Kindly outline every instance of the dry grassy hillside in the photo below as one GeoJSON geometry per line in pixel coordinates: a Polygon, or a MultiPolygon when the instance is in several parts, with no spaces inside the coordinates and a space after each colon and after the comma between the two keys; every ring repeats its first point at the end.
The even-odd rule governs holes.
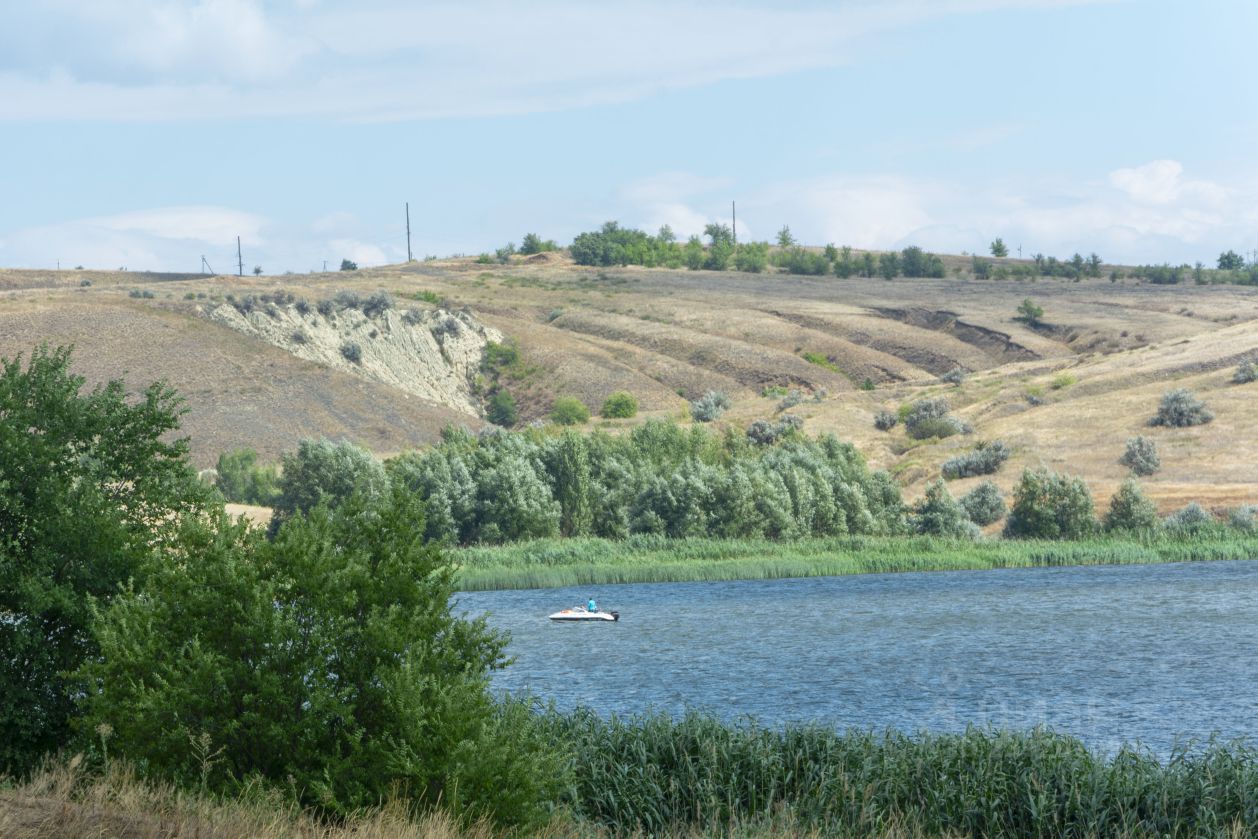
{"type": "MultiPolygon", "coordinates": [[[[407,295],[430,291],[448,308],[469,307],[480,320],[519,341],[526,364],[511,385],[526,419],[543,417],[556,394],[577,395],[595,410],[615,390],[634,392],[647,416],[684,416],[687,400],[709,389],[726,389],[735,404],[724,420],[739,425],[772,415],[780,397],[762,395],[766,388],[797,388],[810,398],[794,409],[810,432],[832,431],[857,443],[873,463],[895,473],[914,496],[945,459],[983,439],[1004,439],[1015,452],[996,479],[1007,488],[1024,466],[1042,465],[1083,475],[1103,499],[1127,473],[1117,462],[1126,438],[1142,432],[1157,439],[1164,468],[1144,483],[1165,509],[1196,499],[1215,506],[1258,502],[1258,469],[1254,462],[1257,385],[1232,385],[1231,374],[1240,359],[1258,354],[1258,289],[1232,286],[1156,286],[1128,280],[1010,281],[813,278],[632,268],[586,269],[549,253],[503,266],[454,259],[346,273],[252,279],[95,273],[90,287],[80,287],[75,272],[0,272],[0,356],[26,351],[39,340],[77,343],[79,367],[92,379],[126,373],[133,384],[164,376],[188,398],[191,412],[185,423],[201,463],[210,463],[221,449],[249,444],[270,457],[307,435],[346,436],[386,453],[430,440],[445,422],[480,423],[474,417],[405,395],[381,383],[315,364],[206,319],[202,302],[183,297],[289,291],[314,301],[346,289],[407,295]],[[931,444],[914,444],[899,430],[876,432],[872,415],[926,395],[946,395],[975,433],[931,444]],[[1214,423],[1189,429],[1154,429],[1145,425],[1165,389],[1190,387],[1215,411],[1214,423]],[[1015,319],[1017,305],[1027,296],[1044,306],[1044,326],[1034,329],[1015,319]],[[960,388],[940,383],[938,376],[958,365],[973,372],[960,388]],[[153,299],[130,298],[133,287],[154,291],[153,299]]],[[[961,492],[978,479],[953,484],[961,492]]]]}

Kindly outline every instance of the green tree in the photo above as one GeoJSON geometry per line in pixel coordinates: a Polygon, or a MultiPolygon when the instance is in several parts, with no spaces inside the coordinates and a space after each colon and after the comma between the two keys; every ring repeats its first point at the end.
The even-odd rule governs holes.
{"type": "Polygon", "coordinates": [[[565,537],[588,535],[592,519],[591,497],[592,493],[591,471],[587,444],[584,436],[572,430],[567,430],[550,449],[546,461],[555,500],[560,504],[560,533],[565,537]]]}
{"type": "Polygon", "coordinates": [[[490,398],[486,416],[489,422],[502,427],[510,427],[518,423],[518,413],[515,401],[509,391],[504,388],[500,388],[494,392],[490,398]]]}
{"type": "Polygon", "coordinates": [[[1008,248],[1002,238],[998,237],[990,243],[990,252],[993,257],[1003,258],[1008,256],[1008,248]]]}
{"type": "Polygon", "coordinates": [[[550,415],[553,422],[564,426],[583,424],[589,420],[590,414],[588,407],[577,398],[569,396],[561,396],[554,401],[550,415]]]}
{"type": "Polygon", "coordinates": [[[630,393],[623,391],[619,391],[608,396],[603,403],[600,413],[603,418],[630,418],[636,415],[639,406],[636,398],[630,393]]]}
{"type": "Polygon", "coordinates": [[[878,260],[878,274],[887,280],[891,280],[899,274],[899,261],[898,254],[894,252],[884,252],[879,255],[878,260]]]}
{"type": "Polygon", "coordinates": [[[1241,270],[1244,266],[1244,258],[1233,250],[1229,250],[1220,254],[1218,258],[1217,265],[1220,270],[1241,270]]]}
{"type": "Polygon", "coordinates": [[[1086,271],[1089,277],[1098,278],[1101,276],[1101,271],[1103,262],[1101,257],[1093,251],[1087,259],[1086,271]]]}
{"type": "Polygon", "coordinates": [[[1043,470],[1026,470],[1014,490],[1013,501],[1004,531],[1006,536],[1015,538],[1074,539],[1090,535],[1096,528],[1093,500],[1085,483],[1080,479],[1043,470]]]}
{"type": "Polygon", "coordinates": [[[250,448],[245,448],[220,454],[216,467],[216,485],[227,501],[239,503],[269,506],[278,494],[278,470],[273,466],[267,467],[257,464],[257,452],[250,448]]]}
{"type": "Polygon", "coordinates": [[[778,231],[776,237],[777,245],[782,248],[794,247],[797,243],[790,230],[789,226],[785,225],[778,231]]]}
{"type": "Polygon", "coordinates": [[[684,247],[683,252],[683,260],[689,270],[699,270],[704,267],[706,260],[706,256],[704,248],[700,239],[696,236],[691,236],[684,247]]]}
{"type": "Polygon", "coordinates": [[[523,255],[530,255],[557,250],[557,244],[552,240],[543,240],[538,234],[532,233],[527,233],[523,238],[522,243],[519,249],[519,253],[523,255]]]}
{"type": "Polygon", "coordinates": [[[659,229],[656,237],[659,242],[665,245],[672,245],[676,240],[676,236],[670,225],[664,224],[659,229]]]}
{"type": "Polygon", "coordinates": [[[177,394],[161,383],[151,385],[136,398],[129,398],[123,381],[115,380],[84,393],[84,378],[70,373],[71,349],[36,348],[24,369],[21,356],[0,361],[0,733],[0,772],[24,772],[42,755],[63,746],[68,736],[75,692],[65,675],[99,652],[90,630],[89,600],[108,601],[129,578],[142,586],[144,562],[151,550],[169,540],[183,517],[200,515],[211,507],[211,494],[189,466],[187,438],[172,438],[183,410],[177,394]]]}
{"type": "Polygon", "coordinates": [[[768,265],[768,244],[761,242],[747,242],[737,246],[734,256],[734,266],[739,271],[753,273],[761,273],[768,265]]]}
{"type": "Polygon", "coordinates": [[[878,260],[876,256],[873,252],[867,251],[862,255],[860,267],[860,276],[873,278],[877,274],[878,268],[878,260]]]}
{"type": "Polygon", "coordinates": [[[357,263],[348,259],[343,259],[340,266],[340,271],[354,271],[358,269],[357,263]]]}
{"type": "Polygon", "coordinates": [[[1127,479],[1121,484],[1119,489],[1111,498],[1109,508],[1104,518],[1104,527],[1106,531],[1144,531],[1157,529],[1159,522],[1155,505],[1145,496],[1134,479],[1127,479]]]}
{"type": "Polygon", "coordinates": [[[335,507],[357,491],[369,496],[380,496],[389,484],[383,466],[369,451],[346,441],[337,443],[324,439],[302,439],[295,452],[281,454],[281,473],[278,483],[279,492],[274,501],[271,532],[275,533],[282,522],[295,515],[307,512],[320,505],[335,507]]]}
{"type": "Polygon", "coordinates": [[[1028,297],[1016,308],[1020,319],[1030,326],[1034,327],[1039,325],[1044,314],[1043,308],[1036,304],[1028,297]]]}
{"type": "Polygon", "coordinates": [[[486,811],[503,823],[540,822],[563,777],[558,758],[546,755],[529,721],[514,717],[514,730],[505,730],[488,690],[488,673],[504,664],[505,639],[480,620],[466,621],[452,614],[453,569],[437,547],[423,542],[424,507],[415,495],[398,486],[382,497],[354,494],[334,511],[321,506],[286,523],[273,542],[223,516],[186,523],[177,542],[150,568],[151,580],[145,592],[127,591],[100,612],[94,632],[103,654],[82,667],[86,732],[103,723],[113,727],[110,749],[162,777],[228,794],[253,777],[294,792],[302,804],[343,815],[398,793],[429,806],[437,802],[458,814],[486,811]]]}

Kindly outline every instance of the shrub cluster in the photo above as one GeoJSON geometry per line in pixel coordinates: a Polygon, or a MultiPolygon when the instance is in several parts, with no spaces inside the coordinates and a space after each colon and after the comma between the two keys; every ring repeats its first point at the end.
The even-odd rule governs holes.
{"type": "Polygon", "coordinates": [[[1199,530],[1214,523],[1214,516],[1196,502],[1192,502],[1181,509],[1167,517],[1165,521],[1166,526],[1174,530],[1191,532],[1199,530]]]}
{"type": "Polygon", "coordinates": [[[1161,464],[1155,441],[1142,435],[1127,439],[1124,454],[1119,458],[1119,463],[1129,468],[1135,475],[1143,477],[1154,474],[1160,470],[1161,464]]]}
{"type": "Polygon", "coordinates": [[[942,464],[941,471],[943,478],[950,480],[995,473],[1010,455],[1010,451],[1004,441],[980,441],[974,450],[950,458],[942,464]]]}
{"type": "Polygon", "coordinates": [[[345,342],[340,347],[340,354],[347,360],[355,364],[361,364],[362,356],[361,346],[355,342],[345,342]]]}
{"type": "Polygon", "coordinates": [[[729,397],[722,391],[709,390],[699,399],[690,402],[690,412],[693,419],[698,422],[712,422],[719,418],[732,405],[729,397]]]}
{"type": "Polygon", "coordinates": [[[1163,395],[1156,415],[1149,423],[1154,426],[1185,427],[1209,423],[1213,418],[1213,414],[1208,410],[1203,402],[1199,400],[1189,391],[1183,388],[1176,388],[1163,395]]]}
{"type": "Polygon", "coordinates": [[[235,451],[222,453],[217,460],[215,485],[228,502],[265,506],[271,506],[278,494],[278,470],[274,465],[266,466],[257,463],[257,452],[249,447],[235,451]]]}
{"type": "Polygon", "coordinates": [[[874,425],[876,429],[883,431],[888,431],[895,427],[899,421],[899,417],[896,413],[885,410],[879,410],[874,417],[874,425]]]}
{"type": "Polygon", "coordinates": [[[1231,380],[1235,384],[1247,384],[1258,380],[1258,361],[1254,360],[1240,362],[1231,380]]]}
{"type": "Polygon", "coordinates": [[[390,473],[426,501],[428,537],[456,544],[493,543],[559,535],[622,538],[633,533],[657,533],[671,537],[710,536],[787,538],[793,536],[900,532],[903,528],[903,511],[898,488],[886,473],[871,473],[855,449],[828,435],[813,439],[794,433],[774,445],[755,445],[743,435],[726,435],[652,420],[623,435],[565,433],[551,436],[538,429],[476,436],[448,428],[434,450],[405,454],[386,464],[390,473]]]}
{"type": "Polygon", "coordinates": [[[764,419],[756,420],[748,426],[746,433],[749,440],[758,445],[771,445],[794,432],[802,430],[804,421],[799,416],[791,414],[783,414],[777,422],[764,419]]]}
{"type": "Polygon", "coordinates": [[[950,414],[950,406],[945,398],[930,398],[911,403],[903,418],[907,434],[914,439],[945,438],[956,434],[969,432],[969,427],[950,414]]]}
{"type": "Polygon", "coordinates": [[[962,385],[968,376],[968,372],[964,367],[957,366],[944,373],[940,378],[941,382],[958,386],[962,385]]]}

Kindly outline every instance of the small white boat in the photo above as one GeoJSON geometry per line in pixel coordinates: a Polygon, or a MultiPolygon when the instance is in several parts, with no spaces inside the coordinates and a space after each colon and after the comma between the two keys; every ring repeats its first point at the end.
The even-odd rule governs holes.
{"type": "Polygon", "coordinates": [[[549,619],[555,621],[605,621],[614,622],[619,620],[619,613],[615,611],[590,611],[582,607],[572,607],[549,615],[549,619]]]}

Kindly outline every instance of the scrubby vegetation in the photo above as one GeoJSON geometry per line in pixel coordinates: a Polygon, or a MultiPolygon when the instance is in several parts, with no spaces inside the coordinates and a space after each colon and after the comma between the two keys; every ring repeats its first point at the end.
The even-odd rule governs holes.
{"type": "Polygon", "coordinates": [[[1247,384],[1258,380],[1258,361],[1251,360],[1240,362],[1232,378],[1232,383],[1237,384],[1247,384]]]}
{"type": "Polygon", "coordinates": [[[717,434],[700,427],[688,428],[653,420],[618,438],[601,433],[548,435],[536,430],[475,436],[448,428],[442,444],[430,452],[405,454],[387,463],[389,474],[420,496],[428,506],[427,533],[431,539],[453,544],[495,543],[560,535],[622,537],[637,533],[660,533],[671,537],[722,536],[787,538],[795,536],[902,532],[904,525],[899,491],[887,474],[870,472],[854,448],[828,435],[815,439],[788,433],[775,444],[754,444],[743,434],[717,434]]]}
{"type": "Polygon", "coordinates": [[[951,538],[975,538],[978,534],[976,526],[969,518],[963,507],[957,503],[942,480],[936,480],[927,486],[924,497],[913,505],[909,521],[914,532],[924,535],[951,538]]]}
{"type": "Polygon", "coordinates": [[[703,396],[690,403],[690,412],[693,419],[698,422],[712,422],[719,418],[731,405],[729,397],[722,391],[707,391],[703,396]]]}
{"type": "Polygon", "coordinates": [[[576,397],[568,396],[561,396],[554,400],[550,414],[551,421],[559,425],[580,425],[588,422],[590,415],[589,408],[576,397]]]}
{"type": "Polygon", "coordinates": [[[916,401],[903,410],[902,417],[907,435],[914,439],[944,438],[963,433],[968,433],[970,429],[965,423],[950,414],[950,406],[947,400],[942,398],[931,398],[916,401]]]}
{"type": "Polygon", "coordinates": [[[941,471],[944,478],[950,480],[995,473],[1011,454],[1004,441],[978,441],[974,450],[950,458],[942,464],[941,471]]]}
{"type": "Polygon", "coordinates": [[[875,414],[874,421],[875,428],[882,431],[888,431],[895,427],[899,421],[899,415],[893,412],[884,410],[880,410],[875,414]]]}
{"type": "Polygon", "coordinates": [[[1163,394],[1157,413],[1150,421],[1152,426],[1186,427],[1209,423],[1213,418],[1213,413],[1187,389],[1177,388],[1163,394]]]}
{"type": "Polygon", "coordinates": [[[1169,528],[1176,530],[1191,532],[1205,528],[1215,522],[1213,515],[1196,502],[1190,502],[1189,504],[1167,517],[1164,524],[1169,528]]]}

